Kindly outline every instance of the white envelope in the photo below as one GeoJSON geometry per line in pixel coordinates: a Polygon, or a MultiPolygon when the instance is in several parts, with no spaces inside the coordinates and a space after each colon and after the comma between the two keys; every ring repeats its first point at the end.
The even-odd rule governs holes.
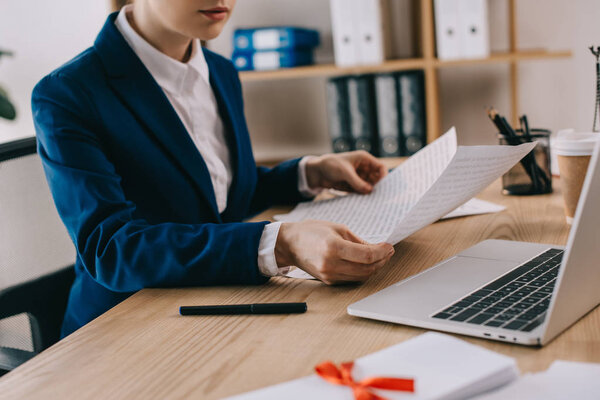
{"type": "MultiPolygon", "coordinates": [[[[389,399],[463,399],[506,384],[519,377],[515,361],[511,358],[441,333],[429,332],[354,361],[353,376],[355,381],[374,376],[384,377],[411,378],[415,380],[415,393],[372,389],[374,393],[389,399]]],[[[353,393],[349,387],[331,384],[316,375],[313,375],[230,398],[238,400],[245,399],[284,399],[288,400],[325,399],[353,399],[353,393]]],[[[351,360],[333,360],[337,363],[351,360]]]]}

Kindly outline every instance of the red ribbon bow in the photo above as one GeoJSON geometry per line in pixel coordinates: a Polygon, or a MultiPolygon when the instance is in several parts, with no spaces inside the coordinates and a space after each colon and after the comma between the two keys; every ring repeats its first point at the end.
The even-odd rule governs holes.
{"type": "Polygon", "coordinates": [[[354,364],[353,362],[341,363],[341,370],[329,360],[320,364],[315,367],[316,373],[325,380],[333,384],[347,386],[352,388],[355,400],[387,400],[370,391],[369,388],[374,388],[399,391],[414,392],[414,379],[395,378],[383,377],[374,377],[366,378],[359,382],[354,381],[351,372],[354,364]]]}

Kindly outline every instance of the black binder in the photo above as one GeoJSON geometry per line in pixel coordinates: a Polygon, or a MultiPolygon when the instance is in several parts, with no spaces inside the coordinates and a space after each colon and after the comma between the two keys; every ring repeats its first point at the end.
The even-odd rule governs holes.
{"type": "Polygon", "coordinates": [[[354,150],[365,150],[376,156],[378,155],[377,138],[377,131],[373,87],[373,77],[369,75],[361,75],[347,77],[348,98],[350,121],[350,130],[352,138],[354,150]]]}
{"type": "Polygon", "coordinates": [[[410,156],[418,151],[426,145],[426,122],[425,113],[424,78],[423,71],[409,71],[400,73],[396,75],[400,100],[400,110],[401,128],[404,139],[404,143],[405,155],[410,156]]]}
{"type": "Polygon", "coordinates": [[[393,74],[380,74],[375,76],[374,81],[378,139],[378,153],[380,157],[397,157],[403,155],[404,140],[401,129],[400,108],[399,92],[397,86],[398,81],[393,74]]]}
{"type": "Polygon", "coordinates": [[[352,139],[350,135],[350,121],[348,103],[347,80],[345,77],[329,79],[326,84],[327,104],[329,132],[331,138],[333,151],[338,153],[352,150],[352,139]]]}

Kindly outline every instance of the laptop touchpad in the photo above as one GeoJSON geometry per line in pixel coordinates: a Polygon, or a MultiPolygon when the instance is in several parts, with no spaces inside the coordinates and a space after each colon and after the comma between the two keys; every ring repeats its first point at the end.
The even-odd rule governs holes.
{"type": "Polygon", "coordinates": [[[381,292],[381,294],[390,290],[394,292],[386,294],[388,308],[393,302],[395,310],[394,315],[402,308],[401,314],[408,317],[411,313],[414,317],[421,316],[425,313],[429,314],[475,290],[514,268],[518,264],[513,261],[490,260],[457,256],[413,278],[395,285],[381,292]]]}

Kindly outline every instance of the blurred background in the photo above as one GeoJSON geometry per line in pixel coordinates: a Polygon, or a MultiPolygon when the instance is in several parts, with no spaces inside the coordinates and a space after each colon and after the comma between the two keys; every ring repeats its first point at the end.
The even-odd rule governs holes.
{"type": "MultiPolygon", "coordinates": [[[[567,127],[589,132],[592,128],[595,93],[595,61],[587,47],[600,44],[600,1],[596,0],[515,0],[517,43],[519,49],[571,50],[571,57],[522,61],[518,63],[518,85],[519,113],[527,113],[531,126],[559,130],[567,127]]],[[[0,88],[4,89],[17,111],[16,120],[0,119],[0,142],[35,135],[30,108],[30,97],[33,87],[42,77],[92,44],[107,15],[117,6],[108,0],[83,1],[73,0],[23,0],[10,2],[0,1],[0,50],[10,51],[13,55],[0,58],[0,88]]],[[[318,154],[331,151],[327,110],[326,82],[329,76],[320,76],[265,79],[245,79],[243,85],[247,120],[257,160],[274,160],[306,154],[318,154]]],[[[505,114],[510,115],[510,64],[500,63],[462,64],[437,69],[439,104],[439,133],[455,125],[462,144],[496,143],[494,130],[485,113],[485,107],[492,105],[505,114]]],[[[207,44],[210,49],[227,57],[231,57],[233,32],[235,28],[281,25],[300,26],[318,30],[322,43],[315,51],[316,64],[333,64],[334,58],[330,2],[326,0],[276,0],[246,0],[238,2],[233,16],[221,36],[207,44]]],[[[409,0],[391,0],[394,4],[392,19],[394,42],[394,58],[419,58],[422,54],[415,26],[419,21],[414,12],[420,2],[409,0]]],[[[488,0],[489,42],[492,53],[509,51],[509,0],[488,0]]]]}

